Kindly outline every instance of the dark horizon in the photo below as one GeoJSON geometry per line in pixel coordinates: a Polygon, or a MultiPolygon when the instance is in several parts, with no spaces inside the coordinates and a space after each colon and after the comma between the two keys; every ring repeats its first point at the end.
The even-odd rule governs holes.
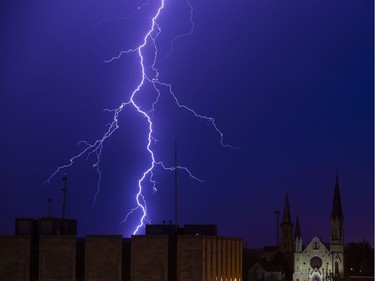
{"type": "MultiPolygon", "coordinates": [[[[304,238],[303,231],[302,233],[303,245],[308,245],[314,237],[318,237],[325,245],[329,245],[329,238],[325,238],[318,235],[318,233],[312,235],[311,238],[304,238]]],[[[59,216],[53,216],[46,215],[36,218],[32,218],[33,220],[46,219],[59,219],[76,220],[74,217],[67,217],[63,218],[63,215],[59,216]]],[[[220,234],[220,225],[212,224],[198,224],[191,223],[182,225],[178,224],[178,228],[183,229],[187,224],[188,226],[195,225],[213,225],[219,230],[216,230],[218,236],[225,236],[220,234]]],[[[345,241],[345,245],[351,243],[364,242],[368,242],[374,248],[374,240],[371,240],[364,236],[363,236],[362,240],[352,241],[345,241]]],[[[153,225],[155,226],[162,225],[177,225],[171,220],[164,220],[158,223],[146,224],[145,227],[153,225]]],[[[280,210],[275,210],[272,212],[280,211],[279,220],[279,240],[281,231],[280,227],[282,223],[283,217],[284,204],[280,210]]],[[[277,246],[276,241],[276,224],[274,224],[275,229],[274,238],[275,238],[274,243],[259,245],[260,247],[251,248],[254,249],[270,246],[277,246]]],[[[80,234],[76,236],[82,238],[94,234],[90,233],[84,233],[80,232],[80,234]]],[[[295,232],[296,223],[295,219],[291,219],[293,226],[293,236],[295,232]]],[[[16,219],[31,219],[28,217],[20,217],[14,219],[14,226],[16,226],[16,219]]],[[[107,233],[107,235],[121,235],[123,234],[117,233],[107,233]]],[[[248,243],[244,240],[244,247],[246,248],[248,247],[248,243]]],[[[79,221],[77,220],[77,229],[79,229],[79,221]]],[[[140,233],[136,235],[143,235],[147,233],[140,233]]],[[[99,232],[94,235],[101,235],[101,233],[99,232]]],[[[10,236],[16,233],[8,233],[10,236]]],[[[331,207],[335,208],[334,205],[334,201],[331,207]]],[[[243,239],[242,237],[235,237],[238,238],[243,239]]],[[[130,238],[128,237],[123,237],[124,238],[130,238]]],[[[335,172],[338,173],[338,171],[335,172]]],[[[64,212],[61,213],[64,214],[64,212]]],[[[275,219],[276,222],[276,216],[275,219]]]]}
{"type": "MultiPolygon", "coordinates": [[[[49,183],[44,184],[56,170],[103,136],[113,121],[114,109],[129,101],[133,92],[143,79],[138,52],[123,53],[119,59],[110,61],[122,51],[133,50],[142,44],[161,0],[104,1],[39,1],[5,0],[0,3],[2,43],[0,47],[1,61],[0,95],[2,134],[0,145],[3,149],[0,161],[0,235],[13,233],[15,217],[38,218],[48,213],[48,198],[52,198],[52,214],[60,217],[63,203],[63,176],[68,173],[68,214],[79,221],[78,233],[101,234],[112,233],[130,237],[142,218],[140,206],[127,218],[129,211],[137,207],[138,181],[150,166],[151,156],[146,147],[149,141],[157,163],[161,161],[168,167],[175,166],[174,143],[178,142],[178,164],[189,169],[196,180],[184,170],[178,170],[178,224],[216,224],[220,235],[239,237],[251,248],[275,243],[275,210],[283,211],[285,194],[288,190],[291,218],[294,224],[298,214],[303,239],[307,244],[315,235],[328,242],[336,172],[338,168],[346,243],[367,240],[374,246],[374,3],[370,0],[356,1],[343,0],[304,2],[293,0],[286,3],[275,1],[242,0],[212,4],[196,0],[164,0],[165,6],[157,20],[161,33],[151,33],[158,49],[156,60],[154,45],[146,45],[144,52],[145,74],[149,79],[135,98],[135,103],[148,113],[153,125],[152,139],[148,140],[148,120],[131,104],[127,104],[118,116],[118,128],[103,144],[100,157],[100,175],[96,165],[98,156],[94,151],[76,159],[71,167],[59,170],[49,183]],[[199,118],[178,104],[187,106],[206,118],[199,118]],[[156,105],[157,90],[161,93],[156,105]],[[223,139],[215,127],[223,133],[223,139]]],[[[156,184],[146,183],[142,192],[149,212],[144,222],[158,223],[175,219],[174,173],[157,164],[152,177],[156,184]]]]}

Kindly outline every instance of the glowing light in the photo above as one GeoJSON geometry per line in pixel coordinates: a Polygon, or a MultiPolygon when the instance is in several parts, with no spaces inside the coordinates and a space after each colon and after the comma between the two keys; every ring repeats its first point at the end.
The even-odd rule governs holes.
{"type": "MultiPolygon", "coordinates": [[[[196,117],[204,120],[211,124],[220,137],[220,142],[223,147],[236,148],[232,146],[224,143],[223,134],[218,128],[213,117],[206,116],[198,113],[189,107],[180,103],[172,89],[172,85],[165,82],[159,81],[159,72],[156,66],[158,58],[158,50],[156,40],[161,31],[161,29],[157,21],[161,13],[165,6],[165,0],[161,0],[160,5],[151,20],[150,27],[143,38],[142,44],[135,48],[122,51],[116,56],[104,61],[107,64],[119,59],[124,54],[136,53],[139,59],[139,64],[141,68],[141,75],[139,83],[131,94],[129,100],[120,104],[117,108],[108,111],[113,113],[113,118],[103,136],[92,143],[82,141],[79,143],[86,146],[81,152],[69,159],[68,163],[57,168],[47,180],[45,183],[49,183],[55,175],[64,169],[71,167],[77,159],[85,155],[89,156],[94,155],[96,160],[92,167],[96,169],[98,174],[97,189],[93,204],[94,206],[99,194],[101,178],[100,163],[103,146],[105,141],[119,128],[118,119],[119,115],[126,106],[130,106],[137,110],[140,115],[145,118],[148,127],[148,131],[146,139],[146,149],[150,157],[149,163],[138,182],[138,190],[135,197],[136,206],[128,212],[122,223],[126,222],[130,215],[139,210],[141,211],[141,217],[138,224],[133,233],[136,234],[140,228],[144,226],[145,222],[149,222],[147,215],[147,206],[143,192],[143,183],[147,178],[152,185],[155,193],[157,190],[156,183],[153,179],[153,173],[155,166],[159,166],[165,170],[172,171],[176,169],[182,170],[195,180],[203,181],[195,176],[184,166],[170,167],[166,167],[162,161],[157,161],[151,145],[154,140],[153,135],[153,131],[152,114],[155,110],[155,106],[158,102],[160,97],[162,88],[167,90],[179,108],[186,110],[196,117]],[[147,112],[134,100],[146,83],[151,84],[156,93],[156,98],[152,102],[151,108],[147,112]],[[153,50],[152,61],[151,66],[145,66],[145,57],[144,50],[146,46],[153,50]]],[[[167,56],[173,52],[173,45],[176,40],[182,37],[190,35],[193,31],[194,25],[192,18],[193,8],[188,0],[187,3],[190,8],[190,19],[192,26],[190,32],[176,37],[172,40],[170,51],[167,56]]]]}
{"type": "Polygon", "coordinates": [[[171,42],[170,49],[168,53],[166,55],[162,60],[164,60],[172,54],[174,50],[174,45],[176,40],[183,38],[187,36],[191,36],[193,33],[195,25],[193,19],[193,11],[194,11],[193,7],[190,3],[189,0],[186,0],[186,2],[190,9],[190,23],[191,27],[189,32],[187,33],[182,34],[175,37],[171,42]]]}

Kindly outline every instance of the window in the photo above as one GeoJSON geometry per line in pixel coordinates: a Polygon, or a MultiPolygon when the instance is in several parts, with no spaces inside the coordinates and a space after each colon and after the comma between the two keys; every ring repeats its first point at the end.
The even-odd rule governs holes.
{"type": "Polygon", "coordinates": [[[315,268],[319,269],[322,265],[322,261],[320,257],[316,256],[314,256],[310,261],[310,265],[313,269],[315,268]]]}

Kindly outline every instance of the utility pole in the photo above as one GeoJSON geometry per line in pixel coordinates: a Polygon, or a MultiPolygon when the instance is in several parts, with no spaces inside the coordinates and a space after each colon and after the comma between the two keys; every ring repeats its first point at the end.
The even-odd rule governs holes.
{"type": "Polygon", "coordinates": [[[175,218],[176,232],[178,228],[178,185],[177,168],[177,141],[175,141],[175,168],[174,172],[175,184],[175,218]]]}

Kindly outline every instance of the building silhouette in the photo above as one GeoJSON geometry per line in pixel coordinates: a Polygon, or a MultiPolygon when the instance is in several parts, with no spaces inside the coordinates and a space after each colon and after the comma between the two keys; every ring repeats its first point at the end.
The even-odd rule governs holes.
{"type": "Polygon", "coordinates": [[[191,280],[204,280],[208,281],[213,280],[227,281],[242,280],[242,241],[237,238],[221,237],[216,235],[216,225],[186,225],[176,231],[176,225],[148,225],[146,228],[146,235],[137,235],[132,237],[132,241],[131,258],[132,262],[131,271],[132,281],[155,280],[167,281],[172,280],[186,281],[191,280]]]}
{"type": "Polygon", "coordinates": [[[281,237],[280,246],[279,248],[281,253],[286,254],[291,254],[293,251],[293,239],[292,241],[293,235],[293,225],[291,222],[291,216],[289,207],[288,192],[286,192],[285,202],[284,207],[283,214],[283,218],[282,222],[280,226],[281,232],[281,237]]]}
{"type": "Polygon", "coordinates": [[[280,266],[276,266],[265,260],[257,262],[250,268],[249,273],[249,280],[256,281],[279,281],[283,279],[283,268],[280,266]]]}
{"type": "Polygon", "coordinates": [[[336,179],[330,223],[330,243],[326,246],[320,241],[318,237],[314,237],[307,247],[303,248],[303,242],[298,216],[296,222],[296,227],[294,237],[294,266],[293,281],[319,281],[330,280],[336,277],[343,277],[344,273],[344,220],[340,195],[338,174],[336,174],[336,179]]]}
{"type": "Polygon", "coordinates": [[[257,263],[252,264],[249,270],[249,280],[252,281],[321,281],[328,281],[337,278],[343,277],[344,273],[344,220],[340,195],[338,174],[336,172],[336,181],[333,196],[332,210],[330,220],[330,239],[329,244],[323,244],[318,237],[314,237],[308,245],[304,247],[302,233],[298,216],[296,216],[295,225],[293,229],[288,194],[288,192],[286,192],[280,227],[280,241],[277,241],[277,246],[266,246],[261,249],[257,263]],[[275,273],[275,266],[282,266],[282,275],[275,273]]]}
{"type": "Polygon", "coordinates": [[[0,281],[36,280],[43,281],[131,281],[147,281],[151,280],[170,281],[204,281],[215,280],[226,281],[242,280],[242,241],[237,238],[223,237],[217,236],[216,225],[186,225],[180,228],[173,224],[146,225],[146,235],[135,235],[126,239],[119,235],[89,235],[84,238],[76,238],[76,220],[44,218],[39,220],[27,219],[16,219],[16,234],[12,236],[0,236],[0,281]]]}

